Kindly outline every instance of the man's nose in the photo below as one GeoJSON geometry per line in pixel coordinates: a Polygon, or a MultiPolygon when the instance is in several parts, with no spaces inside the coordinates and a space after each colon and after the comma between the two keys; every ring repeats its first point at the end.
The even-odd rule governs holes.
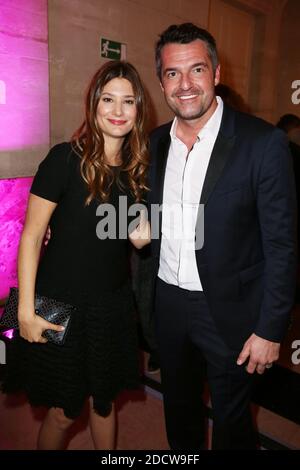
{"type": "Polygon", "coordinates": [[[191,88],[192,86],[192,82],[189,74],[182,74],[181,78],[180,85],[183,90],[187,90],[191,88]]]}

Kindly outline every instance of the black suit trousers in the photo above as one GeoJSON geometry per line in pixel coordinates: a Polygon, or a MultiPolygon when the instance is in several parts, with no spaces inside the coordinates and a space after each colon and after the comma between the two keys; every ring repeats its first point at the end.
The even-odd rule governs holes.
{"type": "Polygon", "coordinates": [[[205,414],[202,399],[203,388],[206,374],[210,390],[213,413],[213,426],[212,449],[255,449],[256,445],[250,409],[250,400],[253,376],[247,373],[244,365],[238,366],[236,361],[240,351],[233,351],[224,342],[218,333],[208,307],[204,294],[200,292],[193,292],[170,285],[158,279],[156,289],[155,312],[155,324],[158,340],[164,401],[164,407],[167,433],[170,446],[172,450],[197,450],[205,448],[205,414]]]}

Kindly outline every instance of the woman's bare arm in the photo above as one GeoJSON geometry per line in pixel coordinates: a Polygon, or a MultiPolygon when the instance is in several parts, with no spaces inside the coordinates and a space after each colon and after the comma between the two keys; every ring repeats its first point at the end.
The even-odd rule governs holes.
{"type": "Polygon", "coordinates": [[[19,298],[18,318],[20,327],[20,332],[21,336],[31,342],[46,342],[46,339],[41,337],[41,335],[45,329],[51,329],[61,331],[61,327],[50,323],[35,314],[34,304],[34,300],[36,276],[43,239],[52,214],[55,209],[57,204],[37,196],[30,194],[25,223],[19,247],[18,264],[19,298]]]}

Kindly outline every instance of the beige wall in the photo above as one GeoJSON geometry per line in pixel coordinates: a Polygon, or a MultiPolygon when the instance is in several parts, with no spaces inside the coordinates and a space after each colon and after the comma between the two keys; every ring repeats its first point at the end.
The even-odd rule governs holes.
{"type": "MultiPolygon", "coordinates": [[[[150,94],[153,105],[151,116],[152,125],[164,122],[172,116],[165,103],[155,73],[153,48],[159,33],[170,24],[191,21],[205,28],[211,29],[216,36],[222,50],[221,59],[227,54],[227,72],[225,62],[223,69],[224,83],[230,76],[229,85],[235,84],[238,92],[246,90],[244,98],[253,113],[272,122],[276,122],[278,111],[277,107],[278,91],[282,84],[278,71],[282,69],[279,59],[279,42],[282,13],[286,0],[151,0],[49,0],[50,107],[51,129],[51,144],[68,139],[83,117],[83,97],[89,79],[104,59],[100,59],[99,42],[101,36],[127,44],[127,60],[131,61],[138,69],[150,94]],[[245,42],[248,41],[247,52],[247,61],[241,59],[245,42]],[[248,26],[248,35],[246,39],[244,24],[248,26]],[[223,21],[218,19],[223,15],[223,21]]],[[[300,1],[291,0],[294,4],[294,19],[289,38],[298,34],[297,20],[299,21],[300,1]]],[[[281,96],[281,108],[286,107],[287,96],[281,96]]],[[[293,54],[290,47],[290,53],[295,64],[295,48],[293,54]]]]}
{"type": "MultiPolygon", "coordinates": [[[[155,74],[154,57],[154,45],[159,33],[172,23],[191,21],[212,31],[216,36],[225,55],[230,59],[229,68],[223,63],[225,81],[230,76],[229,84],[237,84],[238,91],[246,94],[252,112],[270,121],[275,123],[280,115],[286,112],[293,112],[299,114],[298,107],[291,103],[291,82],[300,78],[299,44],[300,0],[79,0],[48,0],[49,58],[50,88],[50,131],[51,145],[63,140],[68,140],[83,118],[83,102],[85,89],[91,76],[104,60],[100,58],[100,40],[101,36],[127,44],[127,59],[137,67],[150,94],[153,103],[152,124],[164,122],[172,117],[166,105],[155,74]],[[236,15],[240,14],[248,28],[247,45],[247,60],[240,60],[245,39],[245,29],[238,20],[227,19],[234,8],[236,15]],[[226,24],[225,40],[220,24],[226,24]],[[222,13],[224,17],[223,23],[216,21],[222,13]]],[[[34,173],[38,160],[43,158],[48,147],[23,148],[14,153],[0,154],[0,174],[7,176],[28,175],[34,173]]],[[[27,4],[32,4],[37,0],[31,0],[27,4]]]]}
{"type": "Polygon", "coordinates": [[[221,63],[221,80],[236,91],[252,113],[274,123],[276,117],[277,96],[279,83],[278,65],[278,48],[282,11],[286,0],[210,0],[209,28],[218,41],[221,63]]]}
{"type": "MultiPolygon", "coordinates": [[[[282,114],[291,113],[298,115],[300,118],[300,104],[294,104],[291,98],[292,94],[295,90],[291,88],[292,82],[296,80],[300,81],[300,0],[288,0],[285,8],[283,12],[282,27],[281,25],[279,48],[279,62],[278,73],[279,77],[278,98],[276,113],[276,119],[277,121],[282,114]]],[[[300,93],[298,93],[298,102],[300,97],[300,93]]]]}
{"type": "Polygon", "coordinates": [[[157,35],[169,25],[186,21],[192,21],[203,27],[207,27],[209,0],[64,0],[49,0],[49,36],[51,143],[53,144],[62,140],[68,139],[81,120],[83,109],[83,101],[84,91],[91,76],[103,61],[100,57],[99,48],[99,42],[101,36],[127,44],[127,59],[135,65],[140,73],[152,99],[155,110],[152,114],[152,122],[160,123],[170,119],[171,115],[166,105],[155,74],[154,59],[154,44],[157,39],[157,35]]]}

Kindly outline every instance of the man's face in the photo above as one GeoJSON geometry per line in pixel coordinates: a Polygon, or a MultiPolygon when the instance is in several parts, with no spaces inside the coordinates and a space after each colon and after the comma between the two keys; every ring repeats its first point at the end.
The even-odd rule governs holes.
{"type": "Polygon", "coordinates": [[[208,113],[215,103],[215,85],[219,84],[220,72],[219,65],[214,75],[212,63],[207,51],[206,44],[200,40],[196,40],[188,44],[181,44],[173,43],[165,45],[162,49],[161,53],[162,69],[161,84],[167,103],[177,117],[183,120],[193,120],[201,117],[208,113]]]}

